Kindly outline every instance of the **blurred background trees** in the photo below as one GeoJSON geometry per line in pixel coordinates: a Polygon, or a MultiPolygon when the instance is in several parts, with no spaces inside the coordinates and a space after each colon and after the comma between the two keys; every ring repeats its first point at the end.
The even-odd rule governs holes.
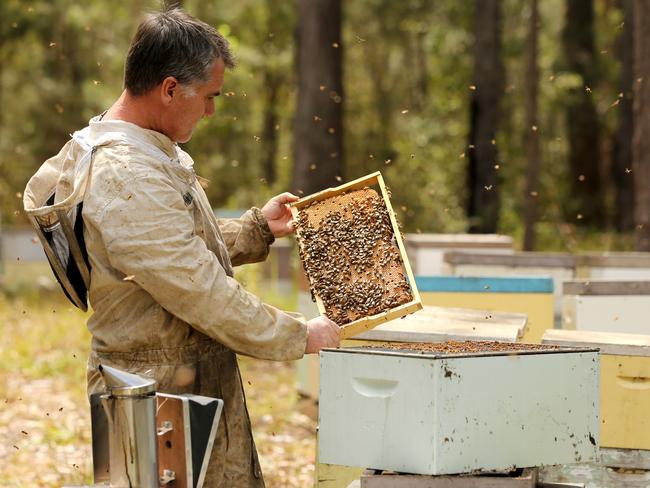
{"type": "Polygon", "coordinates": [[[471,92],[470,105],[470,129],[468,151],[467,187],[469,192],[467,207],[467,215],[469,219],[469,231],[479,233],[495,233],[498,228],[498,222],[500,202],[499,193],[499,174],[497,136],[499,125],[501,100],[504,86],[504,76],[501,49],[501,0],[475,1],[474,22],[474,70],[472,83],[470,87],[471,92]]]}
{"type": "Polygon", "coordinates": [[[297,81],[297,104],[294,121],[293,155],[294,153],[292,190],[299,195],[308,195],[328,187],[337,185],[337,180],[342,181],[343,165],[343,96],[341,22],[341,0],[298,0],[297,4],[298,16],[296,24],[296,50],[297,54],[295,66],[297,81]]]}
{"type": "Polygon", "coordinates": [[[242,208],[263,202],[269,195],[290,189],[306,194],[378,170],[384,174],[400,221],[407,232],[498,232],[513,235],[522,248],[542,250],[609,249],[645,249],[650,246],[649,143],[648,8],[642,0],[447,1],[413,0],[330,0],[150,1],[2,0],[0,6],[0,202],[4,224],[22,223],[20,195],[29,176],[92,116],[105,110],[121,92],[123,61],[131,37],[144,12],[174,3],[218,28],[229,39],[238,59],[238,67],[228,75],[215,117],[201,124],[186,148],[194,157],[198,173],[212,181],[207,191],[215,207],[242,208]],[[634,52],[644,61],[634,64],[634,52]]]}
{"type": "Polygon", "coordinates": [[[634,111],[633,122],[634,126],[633,147],[633,167],[635,174],[635,204],[634,221],[636,225],[636,249],[650,252],[650,119],[647,114],[650,109],[650,5],[642,0],[636,0],[634,6],[635,11],[634,36],[635,79],[634,84],[634,111]]]}

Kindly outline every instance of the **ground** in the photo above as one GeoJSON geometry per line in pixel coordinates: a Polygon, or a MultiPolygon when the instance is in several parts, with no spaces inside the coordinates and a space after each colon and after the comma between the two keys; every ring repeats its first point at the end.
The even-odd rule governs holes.
{"type": "MultiPolygon", "coordinates": [[[[84,324],[87,316],[62,299],[57,289],[52,289],[48,274],[42,271],[8,266],[4,277],[20,275],[21,279],[6,286],[4,295],[0,295],[0,448],[0,487],[18,487],[59,488],[64,485],[77,485],[92,482],[90,418],[85,393],[85,365],[90,338],[84,324]]],[[[240,363],[258,450],[268,488],[308,487],[313,483],[316,421],[304,414],[296,390],[293,363],[263,361],[241,357],[240,363]]]]}

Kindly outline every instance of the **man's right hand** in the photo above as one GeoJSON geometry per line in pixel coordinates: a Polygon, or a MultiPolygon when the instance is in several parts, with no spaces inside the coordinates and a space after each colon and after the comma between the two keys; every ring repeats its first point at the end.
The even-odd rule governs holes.
{"type": "Polygon", "coordinates": [[[307,354],[319,352],[321,349],[326,348],[338,347],[340,343],[340,328],[335,322],[324,316],[320,316],[307,321],[308,334],[305,352],[307,354]]]}

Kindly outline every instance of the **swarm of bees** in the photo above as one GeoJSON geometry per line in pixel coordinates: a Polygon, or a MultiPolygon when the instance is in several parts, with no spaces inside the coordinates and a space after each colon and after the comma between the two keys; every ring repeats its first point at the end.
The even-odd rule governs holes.
{"type": "Polygon", "coordinates": [[[299,211],[296,223],[300,257],[311,286],[312,300],[318,298],[322,301],[326,315],[340,326],[362,318],[389,310],[412,300],[411,289],[405,277],[401,256],[394,239],[393,227],[384,201],[376,191],[370,188],[363,188],[311,203],[299,211]]]}

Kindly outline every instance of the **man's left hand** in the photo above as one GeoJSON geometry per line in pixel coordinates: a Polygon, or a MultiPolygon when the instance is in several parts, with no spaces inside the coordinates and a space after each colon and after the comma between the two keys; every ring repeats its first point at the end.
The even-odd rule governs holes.
{"type": "Polygon", "coordinates": [[[291,212],[289,208],[288,204],[300,198],[288,192],[285,192],[270,199],[261,210],[266,219],[270,229],[275,238],[279,238],[293,233],[295,229],[291,212]]]}

